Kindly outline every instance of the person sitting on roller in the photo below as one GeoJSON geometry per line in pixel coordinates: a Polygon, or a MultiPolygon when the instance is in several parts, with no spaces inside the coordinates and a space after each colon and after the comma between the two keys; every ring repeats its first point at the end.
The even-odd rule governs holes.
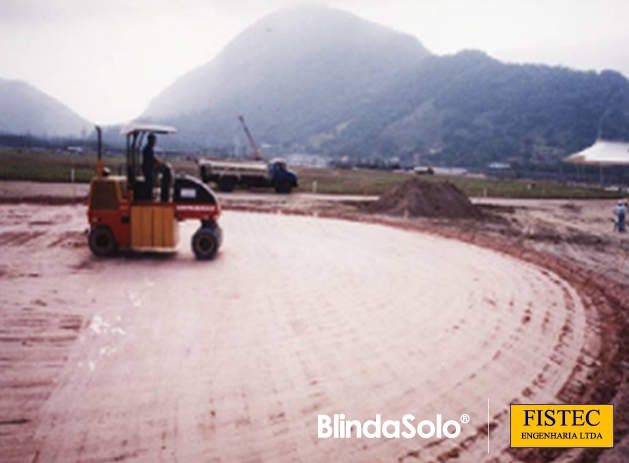
{"type": "Polygon", "coordinates": [[[172,167],[168,164],[158,159],[155,155],[154,149],[157,140],[155,135],[151,133],[147,138],[147,142],[142,153],[142,171],[145,179],[146,185],[145,195],[146,199],[153,199],[153,192],[155,176],[155,171],[161,172],[160,195],[161,202],[168,202],[171,183],[172,181],[172,167]]]}

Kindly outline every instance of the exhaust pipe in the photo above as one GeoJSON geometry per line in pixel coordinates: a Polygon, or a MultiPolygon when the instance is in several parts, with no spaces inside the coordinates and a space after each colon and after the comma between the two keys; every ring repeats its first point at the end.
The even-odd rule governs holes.
{"type": "Polygon", "coordinates": [[[101,177],[103,176],[102,153],[102,130],[99,126],[95,126],[97,133],[97,177],[101,177]]]}

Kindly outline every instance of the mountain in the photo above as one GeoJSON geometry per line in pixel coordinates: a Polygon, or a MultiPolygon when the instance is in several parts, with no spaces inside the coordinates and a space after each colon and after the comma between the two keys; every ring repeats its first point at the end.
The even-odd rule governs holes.
{"type": "Polygon", "coordinates": [[[34,136],[45,137],[79,136],[91,130],[93,125],[86,121],[60,102],[22,81],[0,79],[0,134],[29,134],[34,136]]]}
{"type": "Polygon", "coordinates": [[[328,154],[333,156],[421,158],[430,164],[482,165],[495,161],[547,163],[592,144],[598,135],[612,139],[623,139],[629,137],[629,81],[616,71],[586,72],[551,66],[506,64],[477,51],[467,51],[449,56],[433,56],[415,38],[363,20],[349,13],[322,7],[299,7],[278,12],[262,19],[231,42],[217,58],[181,78],[152,102],[142,119],[172,123],[180,129],[180,139],[197,146],[230,146],[242,133],[236,116],[244,114],[259,143],[268,143],[273,154],[296,150],[328,154]]]}
{"type": "Polygon", "coordinates": [[[613,38],[602,38],[577,44],[563,45],[553,45],[545,43],[543,47],[538,46],[532,47],[524,47],[500,52],[500,59],[507,62],[522,63],[540,62],[566,66],[574,69],[585,70],[595,70],[614,69],[622,73],[625,77],[629,77],[629,58],[626,52],[626,45],[629,41],[629,32],[613,38]]]}
{"type": "Polygon", "coordinates": [[[261,140],[273,144],[289,143],[318,133],[359,115],[362,109],[377,97],[399,73],[416,65],[430,54],[415,38],[363,20],[349,13],[317,6],[303,6],[279,11],[266,17],[245,31],[229,44],[216,59],[182,77],[151,103],[143,118],[171,122],[181,128],[181,134],[204,144],[229,143],[235,134],[240,134],[237,116],[242,113],[261,140]]]}
{"type": "Polygon", "coordinates": [[[365,112],[370,115],[354,122],[340,136],[328,141],[323,147],[327,151],[354,155],[367,152],[383,155],[393,153],[399,156],[418,154],[433,158],[430,163],[465,165],[481,165],[496,161],[530,162],[539,163],[550,162],[591,145],[599,135],[607,139],[626,139],[629,135],[629,80],[615,71],[585,72],[550,66],[504,64],[480,52],[466,51],[455,55],[429,58],[413,71],[407,73],[365,112]]]}

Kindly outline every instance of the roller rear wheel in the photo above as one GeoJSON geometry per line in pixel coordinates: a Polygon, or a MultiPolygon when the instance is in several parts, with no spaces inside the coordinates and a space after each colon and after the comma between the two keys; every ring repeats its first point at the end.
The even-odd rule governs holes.
{"type": "Polygon", "coordinates": [[[210,260],[214,259],[220,247],[222,240],[222,232],[218,225],[214,224],[211,226],[202,226],[193,236],[191,242],[191,248],[197,260],[210,260]]]}

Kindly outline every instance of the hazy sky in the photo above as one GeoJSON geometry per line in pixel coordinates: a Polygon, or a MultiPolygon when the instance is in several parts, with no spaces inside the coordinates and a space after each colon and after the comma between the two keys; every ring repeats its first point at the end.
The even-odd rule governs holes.
{"type": "MultiPolygon", "coordinates": [[[[211,59],[237,34],[261,17],[277,9],[305,2],[292,0],[0,0],[0,77],[24,80],[66,104],[87,119],[102,124],[127,121],[142,113],[152,98],[181,75],[211,59]]],[[[352,12],[363,18],[415,35],[431,52],[439,54],[452,53],[467,48],[482,49],[498,59],[570,65],[581,68],[617,68],[629,74],[628,38],[629,0],[329,0],[320,3],[352,12]]]]}

